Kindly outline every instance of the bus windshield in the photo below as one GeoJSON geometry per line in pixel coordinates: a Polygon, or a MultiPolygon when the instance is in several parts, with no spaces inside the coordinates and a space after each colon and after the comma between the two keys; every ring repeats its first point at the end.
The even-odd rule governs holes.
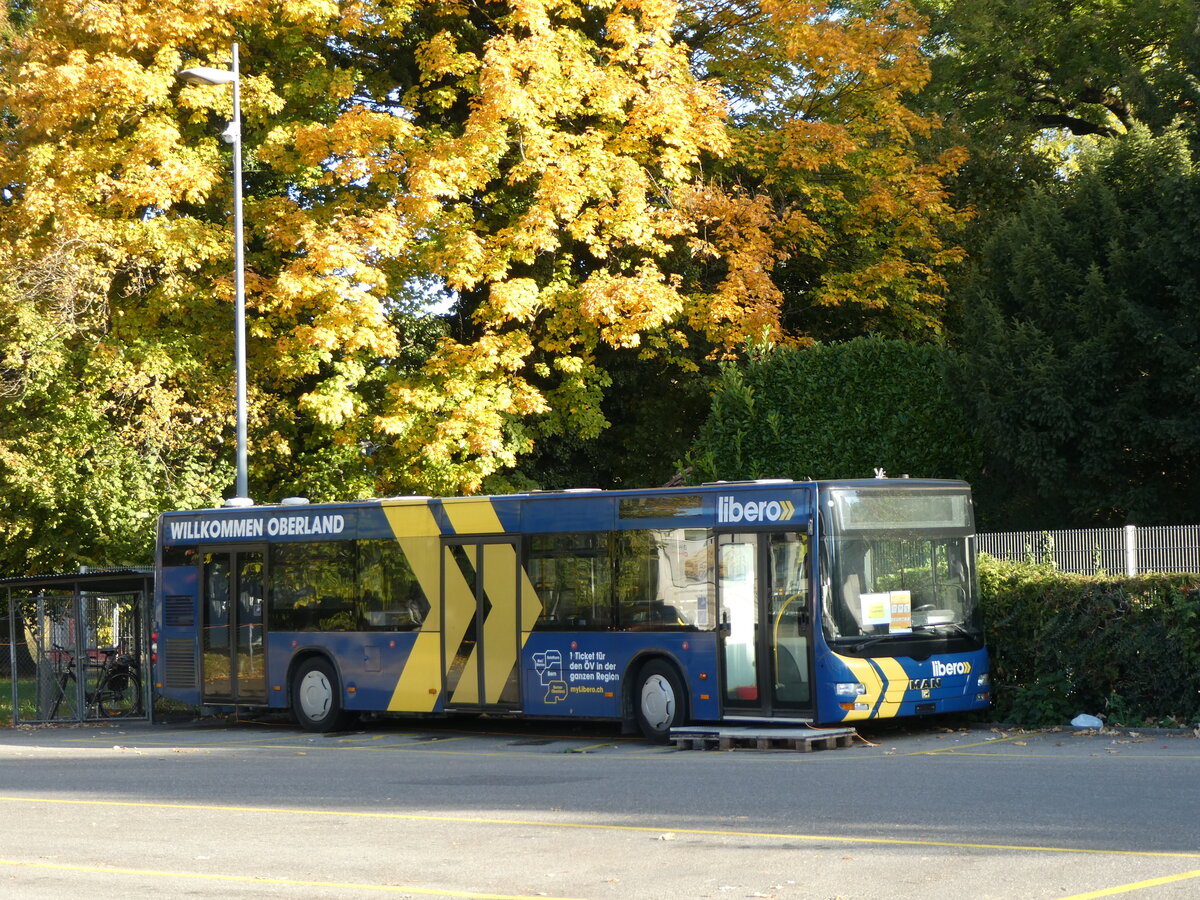
{"type": "Polygon", "coordinates": [[[983,639],[974,565],[973,528],[968,493],[867,489],[834,492],[830,498],[824,553],[829,566],[823,620],[826,637],[834,643],[860,649],[889,641],[914,641],[929,637],[983,639]]]}

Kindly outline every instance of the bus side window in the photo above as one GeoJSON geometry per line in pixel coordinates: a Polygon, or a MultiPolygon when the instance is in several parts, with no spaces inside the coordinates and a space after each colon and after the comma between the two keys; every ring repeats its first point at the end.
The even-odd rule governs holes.
{"type": "Polygon", "coordinates": [[[620,533],[617,538],[616,573],[617,627],[621,630],[647,630],[653,627],[651,608],[657,586],[653,572],[657,566],[656,549],[652,531],[639,530],[620,533]]]}
{"type": "Polygon", "coordinates": [[[359,553],[358,571],[362,626],[366,631],[412,631],[420,628],[429,613],[430,604],[402,548],[394,539],[360,540],[358,544],[359,553]]]}
{"type": "Polygon", "coordinates": [[[533,630],[541,631],[608,630],[612,625],[612,574],[606,533],[589,534],[537,535],[530,538],[526,561],[526,569],[543,608],[533,630]]]}
{"type": "Polygon", "coordinates": [[[708,611],[714,606],[715,585],[711,580],[709,557],[712,552],[709,534],[701,529],[654,529],[622,532],[616,542],[617,628],[621,630],[707,630],[716,627],[708,611]]]}

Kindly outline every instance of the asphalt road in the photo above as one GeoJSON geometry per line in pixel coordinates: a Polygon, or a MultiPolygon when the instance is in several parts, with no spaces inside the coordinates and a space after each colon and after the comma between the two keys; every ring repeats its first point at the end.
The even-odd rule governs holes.
{"type": "Polygon", "coordinates": [[[382,721],[339,735],[314,737],[283,722],[208,720],[190,723],[0,729],[0,897],[51,898],[85,895],[166,897],[759,898],[1070,898],[1127,895],[1152,898],[1200,897],[1200,743],[1193,736],[1048,732],[1030,734],[925,723],[867,731],[852,747],[804,753],[785,750],[682,751],[621,737],[609,726],[550,725],[526,721],[382,721]]]}

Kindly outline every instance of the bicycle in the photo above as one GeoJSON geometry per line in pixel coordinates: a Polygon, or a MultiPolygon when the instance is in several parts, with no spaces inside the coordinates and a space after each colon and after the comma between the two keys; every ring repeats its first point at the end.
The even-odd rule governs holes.
{"type": "MultiPolygon", "coordinates": [[[[85,693],[86,710],[101,718],[126,717],[140,715],[142,711],[142,687],[136,658],[119,653],[115,647],[99,647],[96,651],[104,656],[102,661],[87,666],[98,670],[95,689],[85,693]]],[[[61,667],[56,679],[57,692],[49,714],[49,719],[56,719],[63,700],[67,698],[68,683],[77,682],[75,657],[67,649],[55,644],[54,649],[59,655],[61,667]]],[[[76,695],[73,688],[71,696],[76,695]]]]}

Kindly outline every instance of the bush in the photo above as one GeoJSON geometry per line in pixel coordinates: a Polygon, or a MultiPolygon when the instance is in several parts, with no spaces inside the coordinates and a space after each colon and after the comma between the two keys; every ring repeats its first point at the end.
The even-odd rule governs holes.
{"type": "Polygon", "coordinates": [[[1153,574],[1134,577],[1088,576],[1061,573],[1046,565],[1005,563],[984,555],[980,559],[980,583],[990,651],[995,715],[999,720],[1027,726],[1062,725],[1079,712],[1102,716],[1109,725],[1195,725],[1200,722],[1200,576],[1153,574]]]}
{"type": "Polygon", "coordinates": [[[696,481],[739,480],[768,477],[815,478],[870,477],[878,466],[895,475],[973,479],[981,452],[971,424],[949,390],[950,372],[959,364],[955,355],[944,347],[864,336],[844,343],[813,345],[805,348],[750,344],[745,362],[723,364],[710,411],[684,464],[693,468],[696,481]]]}

